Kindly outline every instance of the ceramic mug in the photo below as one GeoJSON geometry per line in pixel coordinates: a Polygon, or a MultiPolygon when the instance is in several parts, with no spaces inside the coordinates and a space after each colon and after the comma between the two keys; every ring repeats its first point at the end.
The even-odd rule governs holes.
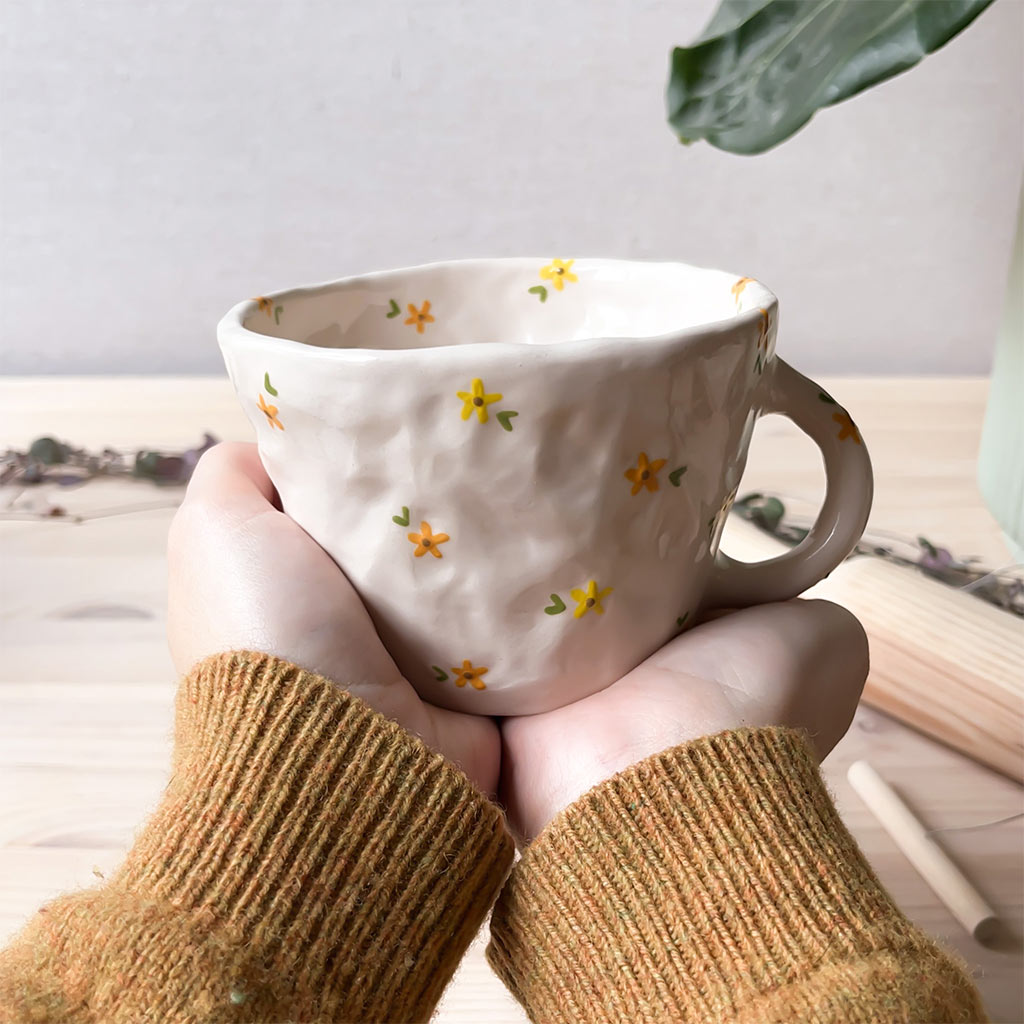
{"type": "Polygon", "coordinates": [[[497,259],[451,262],[371,274],[260,297],[235,306],[219,324],[218,337],[234,387],[257,431],[260,454],[286,511],[332,556],[358,590],[396,663],[426,701],[449,708],[488,715],[533,714],[569,703],[606,687],[693,622],[700,609],[791,599],[828,574],[848,554],[862,533],[870,508],[873,474],[854,421],[823,390],[775,356],[778,300],[757,280],[681,264],[606,260],[497,259]],[[817,520],[804,542],[782,556],[756,564],[738,563],[717,550],[721,530],[742,474],[756,418],[772,411],[786,415],[814,440],[824,457],[828,489],[817,520]]]}

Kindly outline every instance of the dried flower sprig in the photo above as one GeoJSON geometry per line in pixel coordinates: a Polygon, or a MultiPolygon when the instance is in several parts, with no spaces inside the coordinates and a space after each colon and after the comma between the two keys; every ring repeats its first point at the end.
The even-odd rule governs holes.
{"type": "Polygon", "coordinates": [[[198,446],[179,452],[144,449],[132,452],[108,447],[94,453],[48,436],[41,437],[32,442],[27,451],[8,449],[0,458],[0,485],[28,486],[48,483],[66,487],[78,485],[96,477],[133,477],[146,480],[161,486],[175,486],[187,483],[201,455],[218,441],[208,431],[198,446]]]}
{"type": "MultiPolygon", "coordinates": [[[[956,559],[947,549],[938,546],[923,537],[899,541],[908,549],[908,554],[900,554],[893,544],[873,540],[870,530],[856,546],[850,557],[859,556],[877,557],[901,565],[915,568],[924,574],[949,586],[966,591],[1013,614],[1024,617],[1024,579],[1010,570],[1002,569],[991,571],[978,565],[977,558],[956,559]]],[[[733,511],[765,532],[792,546],[801,542],[808,534],[809,528],[786,520],[785,504],[777,497],[754,492],[733,503],[733,511]]]]}

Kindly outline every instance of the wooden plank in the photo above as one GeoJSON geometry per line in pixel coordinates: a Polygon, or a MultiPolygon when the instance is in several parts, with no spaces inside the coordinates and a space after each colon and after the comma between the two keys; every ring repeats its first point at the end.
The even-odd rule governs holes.
{"type": "MultiPolygon", "coordinates": [[[[1024,619],[924,576],[915,570],[863,556],[846,562],[805,595],[836,601],[856,614],[868,632],[871,648],[871,671],[862,699],[915,728],[1015,780],[1024,782],[1024,619]]],[[[786,551],[785,545],[733,516],[724,535],[731,553],[745,560],[769,558],[786,551]]]]}

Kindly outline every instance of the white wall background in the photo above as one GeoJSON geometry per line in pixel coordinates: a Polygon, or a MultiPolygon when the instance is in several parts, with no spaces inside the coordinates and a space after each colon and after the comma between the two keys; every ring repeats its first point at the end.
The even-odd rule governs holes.
{"type": "Polygon", "coordinates": [[[715,0],[527,0],[520,2],[377,0],[4,0],[0,78],[2,237],[0,368],[7,372],[195,372],[221,369],[212,329],[234,301],[280,287],[390,266],[472,255],[601,255],[678,258],[760,277],[781,296],[780,352],[807,372],[986,372],[1005,283],[1024,150],[1024,2],[1000,0],[958,39],[910,73],[822,114],[781,149],[752,159],[678,144],[664,122],[663,93],[671,45],[691,41],[708,17],[715,0]]]}

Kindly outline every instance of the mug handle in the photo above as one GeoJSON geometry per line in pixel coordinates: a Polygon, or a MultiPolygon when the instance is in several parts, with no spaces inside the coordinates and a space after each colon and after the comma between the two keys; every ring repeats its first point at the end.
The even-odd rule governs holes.
{"type": "Polygon", "coordinates": [[[820,387],[777,357],[773,362],[761,413],[781,413],[794,422],[821,449],[826,475],[826,491],[823,505],[809,533],[796,547],[780,556],[754,563],[740,562],[719,551],[704,606],[733,608],[794,598],[829,574],[849,554],[861,536],[866,525],[872,501],[873,478],[870,460],[862,439],[849,414],[820,387]]]}

